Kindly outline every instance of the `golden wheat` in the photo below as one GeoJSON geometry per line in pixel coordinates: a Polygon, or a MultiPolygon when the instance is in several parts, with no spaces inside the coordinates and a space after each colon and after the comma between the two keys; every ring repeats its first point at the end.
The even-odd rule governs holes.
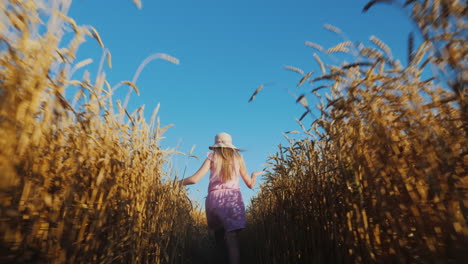
{"type": "Polygon", "coordinates": [[[290,66],[284,66],[284,68],[288,70],[293,71],[301,75],[304,75],[304,71],[303,70],[296,67],[290,66]]]}
{"type": "MultiPolygon", "coordinates": [[[[249,226],[243,234],[245,241],[244,250],[253,263],[462,263],[467,257],[466,243],[468,228],[466,208],[468,182],[466,169],[468,164],[467,112],[466,70],[462,61],[468,47],[456,22],[463,18],[467,5],[459,1],[416,1],[407,1],[407,8],[413,9],[411,17],[420,28],[424,41],[414,53],[414,37],[410,34],[409,63],[404,68],[399,61],[392,59],[390,48],[375,36],[370,39],[380,50],[361,45],[354,62],[328,67],[328,71],[312,80],[312,84],[321,83],[311,92],[321,97],[320,89],[330,88],[318,107],[321,114],[309,127],[302,126],[305,138],[298,140],[288,139],[290,146],[279,146],[278,153],[270,157],[270,171],[258,195],[253,199],[248,211],[249,226]],[[423,80],[423,73],[428,66],[440,70],[423,80]]],[[[365,12],[377,3],[397,1],[371,1],[364,7],[365,12]]],[[[328,51],[341,50],[348,45],[337,46],[328,51]]],[[[326,26],[330,31],[342,33],[338,29],[326,26]]]]}
{"type": "Polygon", "coordinates": [[[318,44],[308,41],[306,41],[305,44],[306,45],[311,47],[319,51],[323,51],[323,47],[318,44]]]}
{"type": "MultiPolygon", "coordinates": [[[[89,72],[85,72],[82,80],[71,80],[73,73],[91,63],[91,58],[74,64],[76,51],[87,35],[91,36],[103,47],[103,42],[95,28],[80,26],[66,15],[69,5],[69,0],[56,5],[49,1],[2,1],[0,5],[0,37],[7,48],[0,51],[0,212],[0,262],[17,263],[187,263],[194,243],[188,235],[195,230],[192,226],[192,207],[183,191],[174,187],[171,181],[167,181],[162,169],[168,153],[159,148],[160,137],[168,127],[161,128],[155,120],[158,108],[154,111],[149,125],[145,122],[143,106],[131,114],[117,101],[117,110],[112,97],[112,88],[101,71],[103,59],[95,81],[91,81],[89,72]],[[70,43],[65,48],[59,45],[67,30],[67,26],[73,29],[70,43]],[[63,94],[70,85],[78,88],[71,104],[63,94]],[[49,19],[47,26],[38,18],[49,19]],[[48,30],[37,31],[42,26],[48,30]]],[[[111,62],[109,50],[103,50],[109,66],[111,62]]],[[[134,82],[123,81],[128,85],[139,93],[134,82]]],[[[174,62],[174,57],[159,56],[174,62]]]]}

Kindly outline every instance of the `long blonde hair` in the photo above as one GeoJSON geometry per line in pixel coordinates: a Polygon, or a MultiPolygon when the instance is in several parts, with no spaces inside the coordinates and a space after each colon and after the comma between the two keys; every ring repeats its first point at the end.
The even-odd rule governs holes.
{"type": "Polygon", "coordinates": [[[219,175],[223,182],[227,182],[233,178],[233,172],[236,166],[236,160],[238,163],[239,168],[243,168],[245,165],[242,157],[236,149],[220,147],[215,147],[217,148],[213,148],[214,154],[214,168],[216,175],[219,175]]]}

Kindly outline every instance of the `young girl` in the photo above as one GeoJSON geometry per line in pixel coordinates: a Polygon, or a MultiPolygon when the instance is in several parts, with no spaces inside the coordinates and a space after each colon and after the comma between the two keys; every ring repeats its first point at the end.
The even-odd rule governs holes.
{"type": "Polygon", "coordinates": [[[239,181],[239,174],[250,189],[253,189],[257,176],[264,172],[259,171],[253,172],[250,178],[243,159],[239,152],[240,150],[232,144],[232,137],[226,133],[221,133],[215,136],[215,144],[209,147],[214,152],[209,152],[206,159],[201,167],[193,176],[179,181],[179,185],[188,185],[197,183],[210,169],[210,180],[208,190],[208,195],[205,202],[205,208],[209,230],[214,231],[218,250],[227,251],[229,263],[234,264],[240,263],[239,241],[239,231],[246,226],[245,209],[240,190],[239,181]]]}

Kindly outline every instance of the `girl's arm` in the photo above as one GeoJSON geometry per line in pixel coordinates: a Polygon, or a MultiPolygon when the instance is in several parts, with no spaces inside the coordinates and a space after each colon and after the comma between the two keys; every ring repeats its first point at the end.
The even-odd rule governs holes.
{"type": "Polygon", "coordinates": [[[183,179],[178,182],[180,187],[181,186],[194,184],[196,183],[209,171],[210,167],[211,160],[207,159],[205,161],[200,168],[195,174],[190,177],[183,179]]]}
{"type": "Polygon", "coordinates": [[[256,177],[264,173],[263,171],[256,171],[252,173],[251,177],[249,177],[247,170],[245,166],[246,165],[242,165],[240,171],[241,176],[244,181],[249,188],[252,189],[254,188],[256,181],[256,177]]]}

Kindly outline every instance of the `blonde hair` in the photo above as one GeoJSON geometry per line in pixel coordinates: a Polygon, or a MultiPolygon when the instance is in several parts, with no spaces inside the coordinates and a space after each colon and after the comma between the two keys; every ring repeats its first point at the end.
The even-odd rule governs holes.
{"type": "Polygon", "coordinates": [[[238,162],[239,168],[245,167],[244,161],[238,150],[230,148],[218,147],[213,148],[214,154],[214,159],[213,157],[215,174],[221,178],[223,182],[227,182],[233,178],[233,172],[236,166],[236,161],[238,162]]]}

